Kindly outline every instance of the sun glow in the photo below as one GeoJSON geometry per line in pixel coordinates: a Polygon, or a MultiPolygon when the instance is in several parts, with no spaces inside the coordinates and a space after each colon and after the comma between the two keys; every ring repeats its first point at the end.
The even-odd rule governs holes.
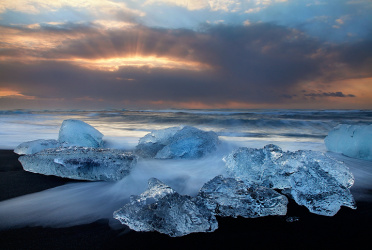
{"type": "Polygon", "coordinates": [[[142,67],[157,68],[180,69],[198,71],[212,69],[209,65],[198,62],[190,61],[185,61],[177,59],[164,57],[148,56],[137,56],[133,57],[124,57],[101,59],[97,59],[91,60],[76,58],[71,61],[79,66],[92,70],[109,71],[116,71],[123,67],[142,67]]]}

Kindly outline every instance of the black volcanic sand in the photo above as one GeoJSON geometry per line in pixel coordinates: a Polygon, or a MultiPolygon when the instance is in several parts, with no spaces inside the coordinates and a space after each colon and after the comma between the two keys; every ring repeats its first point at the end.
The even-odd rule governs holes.
{"type": "MultiPolygon", "coordinates": [[[[305,208],[297,205],[292,200],[288,207],[287,216],[273,216],[251,219],[218,218],[219,227],[214,233],[197,233],[177,238],[173,238],[156,232],[152,233],[137,232],[127,229],[114,230],[109,227],[107,221],[102,220],[91,224],[64,228],[53,228],[31,227],[0,231],[0,249],[147,249],[152,248],[207,249],[214,248],[219,249],[223,248],[264,249],[270,248],[283,249],[330,249],[351,247],[359,249],[370,249],[370,243],[372,235],[372,202],[357,202],[358,209],[354,210],[344,207],[333,217],[329,217],[312,214],[305,208]],[[294,217],[298,218],[298,221],[287,222],[294,217]]],[[[23,171],[22,167],[18,161],[18,155],[8,150],[0,150],[0,200],[6,199],[43,190],[65,184],[72,181],[61,178],[30,173],[23,171]]]]}

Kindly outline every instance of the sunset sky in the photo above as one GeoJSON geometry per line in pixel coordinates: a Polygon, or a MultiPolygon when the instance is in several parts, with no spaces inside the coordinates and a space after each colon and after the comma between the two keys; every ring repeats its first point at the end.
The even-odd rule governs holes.
{"type": "Polygon", "coordinates": [[[372,0],[216,0],[52,0],[0,0],[0,109],[69,109],[73,108],[90,109],[121,108],[293,108],[338,109],[372,109],[372,0]]]}

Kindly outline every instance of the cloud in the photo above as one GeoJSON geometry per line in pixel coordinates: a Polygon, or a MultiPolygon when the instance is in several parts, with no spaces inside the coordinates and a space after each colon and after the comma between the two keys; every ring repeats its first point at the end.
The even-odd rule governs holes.
{"type": "Polygon", "coordinates": [[[234,12],[239,10],[241,5],[241,1],[233,0],[203,0],[195,1],[173,0],[148,0],[143,4],[145,5],[162,4],[173,5],[185,8],[191,11],[199,10],[204,9],[208,9],[212,11],[217,11],[234,12]]]}
{"type": "Polygon", "coordinates": [[[255,23],[248,26],[206,25],[199,30],[150,28],[141,25],[108,29],[90,23],[78,24],[42,25],[36,29],[24,27],[2,27],[6,32],[7,42],[0,44],[2,48],[0,55],[0,87],[14,91],[20,95],[35,97],[35,100],[63,100],[70,105],[95,100],[112,105],[184,105],[188,103],[205,107],[240,105],[291,105],[302,102],[311,105],[306,99],[326,97],[351,97],[355,100],[360,96],[337,87],[335,81],[357,75],[372,76],[367,66],[371,61],[370,42],[366,41],[353,44],[335,45],[323,44],[298,31],[273,24],[255,23]],[[306,83],[315,81],[329,86],[321,92],[313,92],[314,87],[306,83]],[[27,46],[34,39],[42,37],[38,46],[27,46]],[[43,47],[42,41],[48,45],[43,47]],[[306,93],[300,92],[305,89],[306,93]]]}
{"type": "Polygon", "coordinates": [[[132,9],[127,7],[126,3],[122,2],[113,1],[107,0],[76,0],[72,1],[58,0],[49,1],[43,0],[19,0],[15,1],[11,0],[2,0],[0,3],[0,13],[10,10],[11,11],[21,12],[33,14],[37,14],[43,11],[51,11],[53,12],[65,7],[88,11],[92,14],[97,15],[106,14],[111,15],[123,11],[126,13],[132,13],[133,15],[137,15],[141,16],[145,14],[138,10],[132,9]]]}
{"type": "Polygon", "coordinates": [[[275,4],[289,2],[286,0],[248,0],[244,1],[236,0],[203,0],[195,1],[173,0],[147,0],[143,5],[153,5],[155,4],[160,5],[160,4],[180,7],[185,8],[191,11],[195,11],[204,9],[216,12],[218,11],[223,12],[239,12],[252,13],[257,12],[270,6],[271,5],[275,4]]]}
{"type": "Polygon", "coordinates": [[[304,96],[311,97],[356,97],[355,95],[351,94],[346,94],[346,95],[341,92],[324,92],[322,93],[314,93],[304,94],[304,96]]]}

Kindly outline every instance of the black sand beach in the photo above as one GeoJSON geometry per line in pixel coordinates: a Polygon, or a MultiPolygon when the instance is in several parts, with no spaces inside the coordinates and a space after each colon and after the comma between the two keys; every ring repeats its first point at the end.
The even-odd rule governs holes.
{"type": "MultiPolygon", "coordinates": [[[[31,227],[0,231],[0,249],[147,249],[151,247],[166,248],[185,248],[206,249],[215,248],[219,249],[227,247],[232,248],[248,248],[305,249],[330,249],[350,247],[360,249],[369,249],[369,244],[372,231],[372,201],[368,202],[357,202],[358,209],[354,210],[343,207],[335,216],[329,217],[312,214],[305,208],[290,202],[286,216],[280,216],[249,219],[218,218],[219,227],[214,233],[197,233],[178,238],[173,238],[157,233],[145,233],[137,232],[127,229],[111,229],[105,219],[91,224],[64,228],[53,228],[31,227]],[[290,222],[291,218],[297,218],[297,221],[290,222]]],[[[23,170],[18,160],[18,156],[9,150],[0,150],[0,201],[43,190],[65,184],[72,181],[61,178],[30,173],[23,170]]]]}

